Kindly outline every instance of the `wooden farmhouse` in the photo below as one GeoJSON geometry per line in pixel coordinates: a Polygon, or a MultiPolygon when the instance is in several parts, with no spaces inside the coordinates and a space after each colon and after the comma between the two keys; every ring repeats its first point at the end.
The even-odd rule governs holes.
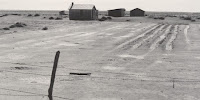
{"type": "Polygon", "coordinates": [[[72,20],[94,20],[98,19],[98,11],[95,6],[96,5],[88,4],[75,4],[73,2],[69,9],[69,19],[72,20]]]}
{"type": "Polygon", "coordinates": [[[125,11],[127,11],[123,8],[119,8],[121,9],[116,9],[108,10],[108,16],[117,17],[124,17],[125,15],[125,11]]]}
{"type": "Polygon", "coordinates": [[[138,8],[134,9],[130,11],[130,16],[135,17],[140,17],[145,16],[145,11],[138,8]]]}

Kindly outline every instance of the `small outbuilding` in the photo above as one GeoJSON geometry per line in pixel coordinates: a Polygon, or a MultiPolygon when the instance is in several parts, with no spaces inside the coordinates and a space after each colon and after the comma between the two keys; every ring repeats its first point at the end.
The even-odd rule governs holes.
{"type": "Polygon", "coordinates": [[[125,15],[125,11],[127,11],[123,8],[119,8],[121,9],[116,9],[108,10],[108,16],[117,17],[124,17],[125,15]]]}
{"type": "Polygon", "coordinates": [[[88,4],[75,4],[73,2],[69,9],[69,19],[72,20],[94,20],[98,19],[98,11],[95,6],[96,5],[88,4]]]}
{"type": "Polygon", "coordinates": [[[145,11],[138,8],[134,9],[130,11],[130,16],[133,17],[140,17],[145,16],[145,11]]]}

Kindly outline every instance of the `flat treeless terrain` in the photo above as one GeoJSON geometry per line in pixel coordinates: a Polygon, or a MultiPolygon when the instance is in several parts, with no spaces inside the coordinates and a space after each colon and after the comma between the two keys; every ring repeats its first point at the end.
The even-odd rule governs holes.
{"type": "Polygon", "coordinates": [[[200,98],[200,43],[200,24],[188,22],[181,22],[181,20],[173,19],[167,19],[163,22],[145,18],[128,18],[134,21],[126,22],[116,21],[118,19],[113,19],[114,21],[107,21],[103,22],[95,21],[70,21],[66,19],[59,21],[44,19],[40,17],[10,16],[0,18],[1,28],[8,27],[16,22],[23,22],[27,24],[27,26],[22,28],[14,28],[6,31],[0,29],[0,100],[48,100],[47,94],[50,82],[50,78],[55,54],[58,50],[61,52],[54,86],[53,96],[54,100],[199,100],[200,98]],[[82,72],[91,73],[91,76],[79,76],[69,75],[70,72],[82,72]],[[43,26],[47,26],[50,30],[41,30],[43,26]]]}

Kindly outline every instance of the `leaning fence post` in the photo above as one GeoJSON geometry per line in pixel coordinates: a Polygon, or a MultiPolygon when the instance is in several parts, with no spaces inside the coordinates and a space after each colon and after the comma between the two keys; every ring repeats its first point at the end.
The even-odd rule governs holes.
{"type": "Polygon", "coordinates": [[[173,88],[175,88],[175,78],[173,78],[173,88]]]}
{"type": "Polygon", "coordinates": [[[56,71],[58,63],[60,52],[61,51],[57,51],[55,56],[53,68],[51,77],[50,86],[48,90],[48,94],[49,100],[53,100],[52,94],[53,92],[53,87],[56,73],[56,71]]]}

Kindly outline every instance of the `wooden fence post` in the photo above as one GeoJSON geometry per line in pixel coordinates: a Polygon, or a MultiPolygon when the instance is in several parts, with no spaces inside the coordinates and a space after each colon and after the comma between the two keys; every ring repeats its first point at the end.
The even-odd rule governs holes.
{"type": "Polygon", "coordinates": [[[173,78],[173,88],[175,88],[175,78],[173,78]]]}
{"type": "Polygon", "coordinates": [[[61,51],[57,51],[55,56],[53,68],[51,78],[50,86],[48,90],[48,94],[49,100],[53,100],[52,94],[53,92],[53,87],[56,73],[58,63],[60,52],[61,51]]]}

